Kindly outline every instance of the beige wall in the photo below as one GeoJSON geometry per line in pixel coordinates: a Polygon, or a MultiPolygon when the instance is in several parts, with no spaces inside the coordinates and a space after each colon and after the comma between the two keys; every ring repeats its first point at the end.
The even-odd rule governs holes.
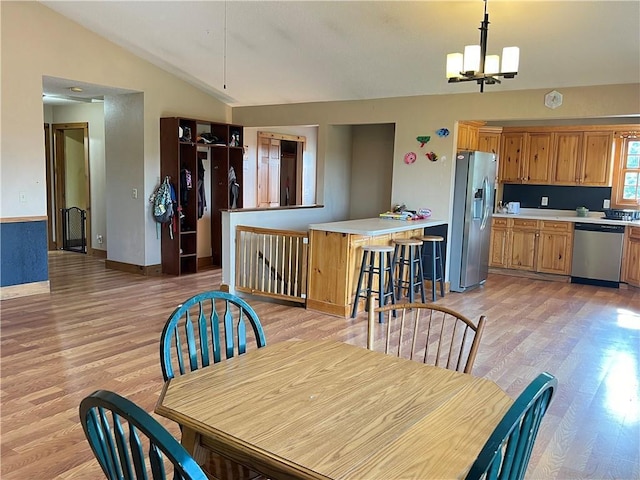
{"type": "Polygon", "coordinates": [[[1,78],[2,112],[1,118],[0,217],[46,216],[46,197],[43,141],[42,76],[46,75],[144,92],[142,166],[139,181],[143,183],[135,208],[125,209],[127,230],[123,241],[143,242],[143,252],[133,249],[119,261],[148,265],[160,263],[160,241],[156,238],[155,225],[148,212],[148,198],[159,180],[159,117],[176,115],[237,123],[246,126],[318,125],[317,199],[328,206],[323,213],[332,219],[346,218],[349,213],[349,188],[351,153],[351,125],[395,123],[391,203],[405,202],[431,208],[435,217],[449,218],[456,120],[479,119],[492,121],[580,119],[640,114],[640,84],[563,88],[564,102],[561,108],[550,110],[543,106],[544,93],[554,88],[540,90],[499,92],[498,87],[486,93],[427,96],[377,100],[252,107],[231,109],[205,93],[129,53],[36,2],[2,2],[0,6],[1,28],[1,78]],[[406,151],[416,151],[420,160],[411,166],[404,165],[402,159],[406,151]],[[420,150],[415,138],[420,135],[431,135],[432,141],[420,150]],[[424,155],[429,149],[435,151],[442,159],[437,162],[426,162],[424,155]],[[452,135],[445,139],[436,137],[434,131],[442,127],[450,128],[452,135]],[[27,202],[18,202],[19,192],[29,192],[27,202]]]}
{"type": "MultiPolygon", "coordinates": [[[[457,120],[513,121],[528,120],[544,120],[552,123],[566,118],[577,124],[588,118],[640,115],[640,84],[625,84],[594,87],[563,88],[564,101],[561,108],[550,110],[544,106],[544,95],[551,89],[518,91],[426,96],[361,101],[335,102],[234,108],[233,122],[249,126],[268,123],[273,125],[308,124],[319,124],[319,137],[325,141],[319,142],[319,172],[327,150],[331,147],[334,125],[355,125],[371,123],[396,123],[391,204],[404,203],[432,209],[434,218],[449,219],[453,180],[453,161],[457,120]],[[412,165],[404,165],[403,155],[412,150],[418,154],[418,161],[412,165]],[[443,126],[452,131],[448,138],[438,138],[434,132],[443,126]],[[432,140],[421,149],[415,137],[429,134],[432,140]],[[435,151],[441,159],[436,162],[427,161],[424,155],[427,151],[435,151]]],[[[319,200],[326,198],[336,178],[328,172],[323,185],[319,180],[319,200]]],[[[455,92],[456,85],[450,87],[455,92]]]]}
{"type": "MultiPolygon", "coordinates": [[[[136,215],[142,209],[148,210],[148,198],[159,179],[159,117],[176,115],[220,121],[230,121],[230,108],[205,93],[135,56],[36,2],[13,2],[1,1],[0,6],[1,28],[1,91],[2,105],[1,124],[0,217],[46,216],[46,192],[44,164],[42,86],[43,75],[144,92],[143,136],[144,140],[144,183],[137,200],[141,208],[131,210],[133,230],[122,234],[143,240],[144,256],[135,251],[135,257],[121,259],[128,263],[160,264],[160,240],[156,238],[155,225],[150,215],[136,215]],[[19,192],[29,192],[28,202],[18,202],[19,192]]],[[[108,225],[109,232],[113,233],[112,225],[108,225]]]]}

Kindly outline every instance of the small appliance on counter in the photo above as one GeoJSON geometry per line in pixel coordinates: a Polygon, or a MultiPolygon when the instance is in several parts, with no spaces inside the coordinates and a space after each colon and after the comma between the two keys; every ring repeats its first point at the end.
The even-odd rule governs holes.
{"type": "Polygon", "coordinates": [[[640,210],[622,209],[604,209],[604,219],[616,220],[629,221],[640,220],[640,210]]]}
{"type": "Polygon", "coordinates": [[[520,202],[508,202],[507,205],[507,213],[510,214],[520,214],[520,202]]]}

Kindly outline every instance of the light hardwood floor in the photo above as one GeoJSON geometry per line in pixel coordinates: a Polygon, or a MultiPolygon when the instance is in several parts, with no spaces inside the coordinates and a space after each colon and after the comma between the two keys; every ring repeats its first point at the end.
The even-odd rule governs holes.
{"type": "MultiPolygon", "coordinates": [[[[81,398],[97,389],[111,389],[128,397],[152,412],[162,385],[158,342],[164,322],[175,306],[193,294],[220,286],[220,271],[210,270],[183,277],[145,277],[104,269],[104,261],[80,254],[56,252],[50,255],[51,294],[5,300],[0,303],[1,353],[1,479],[6,480],[70,478],[79,479],[103,478],[79,425],[77,410],[81,398]]],[[[463,294],[451,293],[438,301],[475,319],[482,313],[489,317],[473,373],[490,378],[514,397],[542,370],[558,376],[560,388],[542,425],[527,477],[531,479],[640,479],[640,291],[548,282],[491,274],[485,286],[463,294]]],[[[268,344],[291,339],[330,338],[366,347],[366,315],[351,320],[322,315],[299,308],[249,298],[264,324],[268,344]]],[[[176,437],[180,434],[174,424],[156,416],[176,437]]]]}

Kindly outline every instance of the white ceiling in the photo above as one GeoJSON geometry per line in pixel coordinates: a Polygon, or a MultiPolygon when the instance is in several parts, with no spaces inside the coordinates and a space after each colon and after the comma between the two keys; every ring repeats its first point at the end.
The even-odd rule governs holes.
{"type": "MultiPolygon", "coordinates": [[[[483,15],[483,1],[227,1],[42,1],[45,5],[141,57],[210,93],[231,106],[257,105],[473,92],[478,91],[476,83],[448,84],[445,77],[445,54],[462,50],[466,44],[479,44],[479,28],[483,15]]],[[[490,19],[488,52],[500,54],[504,46],[520,46],[520,67],[518,76],[499,85],[487,86],[485,91],[497,91],[640,82],[640,1],[522,1],[489,0],[488,7],[490,19]]]]}

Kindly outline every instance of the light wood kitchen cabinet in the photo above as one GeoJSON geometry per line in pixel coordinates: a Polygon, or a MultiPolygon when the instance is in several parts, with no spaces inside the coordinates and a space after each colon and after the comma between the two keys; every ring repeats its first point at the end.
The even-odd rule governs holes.
{"type": "Polygon", "coordinates": [[[522,165],[525,152],[525,142],[527,135],[526,133],[503,133],[501,144],[501,152],[499,166],[499,181],[509,183],[520,183],[522,178],[522,165]]]}
{"type": "Polygon", "coordinates": [[[489,265],[493,267],[503,268],[507,268],[508,251],[509,241],[510,239],[508,225],[508,219],[504,218],[492,218],[492,224],[489,265]]]}
{"type": "Polygon", "coordinates": [[[479,127],[483,124],[480,122],[458,122],[458,129],[457,150],[478,150],[478,145],[479,127]]]}
{"type": "Polygon", "coordinates": [[[552,161],[552,133],[529,133],[527,137],[526,153],[522,168],[523,175],[522,182],[533,184],[547,184],[551,181],[552,161]]]}
{"type": "Polygon", "coordinates": [[[512,219],[511,238],[508,259],[508,268],[527,270],[531,271],[535,270],[536,251],[538,232],[538,221],[527,219],[512,219]]]}
{"type": "Polygon", "coordinates": [[[628,226],[625,233],[624,254],[621,280],[626,283],[640,288],[640,227],[628,226]]]}
{"type": "Polygon", "coordinates": [[[489,263],[491,267],[504,268],[563,275],[570,275],[573,240],[573,226],[571,222],[510,218],[493,218],[492,223],[490,254],[490,259],[489,263]]]}
{"type": "Polygon", "coordinates": [[[570,274],[571,268],[573,241],[573,226],[570,222],[566,222],[539,220],[539,234],[538,241],[536,271],[540,272],[566,275],[570,274]]]}
{"type": "Polygon", "coordinates": [[[604,186],[611,186],[612,160],[612,150],[613,132],[584,131],[586,132],[555,132],[553,173],[551,183],[558,185],[604,186]]]}
{"type": "Polygon", "coordinates": [[[583,139],[583,153],[580,171],[580,184],[586,186],[611,186],[612,166],[612,154],[613,132],[585,132],[583,139]]]}
{"type": "Polygon", "coordinates": [[[500,148],[502,127],[480,127],[478,135],[478,141],[477,150],[484,152],[495,153],[498,158],[500,154],[500,148]]]}
{"type": "Polygon", "coordinates": [[[554,149],[554,159],[552,179],[552,184],[569,185],[575,185],[579,183],[578,179],[583,136],[583,132],[559,132],[555,134],[554,149]]]}

